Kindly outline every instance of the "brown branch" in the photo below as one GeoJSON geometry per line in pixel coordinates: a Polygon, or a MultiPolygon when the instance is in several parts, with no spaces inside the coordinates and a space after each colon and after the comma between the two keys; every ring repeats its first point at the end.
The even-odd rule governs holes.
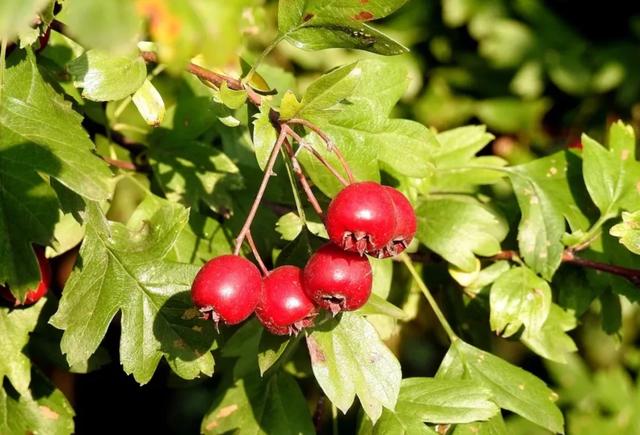
{"type": "Polygon", "coordinates": [[[640,288],[640,270],[598,262],[575,256],[574,252],[569,250],[565,250],[562,257],[562,262],[596,270],[619,276],[626,279],[636,286],[640,288]]]}
{"type": "Polygon", "coordinates": [[[266,187],[271,176],[274,175],[273,169],[279,153],[284,141],[286,138],[286,133],[284,129],[280,133],[271,153],[269,160],[265,168],[263,178],[253,203],[242,228],[237,237],[234,251],[234,255],[238,255],[242,244],[248,232],[257,212],[258,207],[266,189],[266,187]]]}
{"type": "MultiPolygon", "coordinates": [[[[187,71],[201,79],[211,83],[219,89],[225,82],[229,88],[235,90],[245,90],[247,93],[247,97],[251,103],[257,107],[261,105],[261,97],[248,86],[246,86],[239,80],[204,68],[193,63],[189,63],[186,68],[187,71]]],[[[147,63],[158,63],[158,55],[154,52],[144,51],[140,54],[147,63]]]]}
{"type": "Polygon", "coordinates": [[[138,169],[136,165],[134,163],[115,159],[112,159],[107,157],[103,157],[103,160],[112,166],[122,169],[129,170],[137,171],[138,169]]]}
{"type": "MultiPolygon", "coordinates": [[[[566,249],[562,255],[562,263],[570,264],[604,272],[619,276],[626,279],[636,286],[640,288],[640,269],[634,269],[595,261],[576,256],[574,251],[570,249],[566,249]]],[[[497,260],[511,260],[520,256],[516,251],[510,250],[505,250],[490,258],[497,260]]]]}

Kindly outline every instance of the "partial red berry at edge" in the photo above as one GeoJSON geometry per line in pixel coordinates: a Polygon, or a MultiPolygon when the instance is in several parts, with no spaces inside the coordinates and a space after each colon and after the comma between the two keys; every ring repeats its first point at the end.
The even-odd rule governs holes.
{"type": "Polygon", "coordinates": [[[366,303],[371,293],[372,287],[372,269],[367,258],[352,252],[345,251],[330,243],[323,246],[311,256],[303,271],[303,287],[307,295],[319,306],[332,312],[334,315],[341,311],[350,311],[358,309],[366,303]]]}
{"type": "Polygon", "coordinates": [[[395,226],[394,207],[392,199],[380,184],[373,182],[362,182],[349,185],[337,194],[328,207],[325,224],[331,241],[348,251],[357,252],[361,255],[377,252],[388,244],[394,235],[395,226]]]}
{"type": "Polygon", "coordinates": [[[194,280],[191,290],[191,296],[194,303],[206,317],[211,317],[216,323],[221,320],[225,323],[231,325],[239,323],[249,317],[256,307],[261,293],[262,279],[259,271],[255,265],[245,258],[234,255],[223,255],[208,261],[200,270],[194,280]]]}
{"type": "Polygon", "coordinates": [[[0,286],[0,295],[6,300],[15,306],[26,305],[30,305],[35,303],[41,299],[48,291],[48,290],[51,285],[51,270],[50,265],[45,255],[45,248],[40,246],[34,246],[34,250],[38,263],[40,274],[40,280],[37,287],[27,293],[23,302],[18,301],[6,286],[0,286]]]}
{"type": "Polygon", "coordinates": [[[383,186],[393,201],[394,206],[396,226],[392,240],[376,255],[380,258],[394,256],[404,251],[411,242],[415,234],[417,227],[417,222],[415,212],[411,204],[408,200],[401,192],[394,188],[387,186],[383,186]]]}
{"type": "Polygon", "coordinates": [[[302,285],[302,270],[295,266],[287,265],[278,267],[269,273],[263,280],[262,296],[256,310],[257,317],[267,330],[276,335],[295,335],[303,329],[312,326],[317,312],[313,303],[304,292],[302,285]]]}

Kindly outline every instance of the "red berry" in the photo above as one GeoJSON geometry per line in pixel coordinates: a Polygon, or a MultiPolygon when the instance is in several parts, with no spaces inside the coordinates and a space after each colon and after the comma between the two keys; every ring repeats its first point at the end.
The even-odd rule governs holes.
{"type": "Polygon", "coordinates": [[[394,204],[396,226],[392,240],[376,255],[380,258],[394,256],[405,250],[412,240],[415,234],[417,227],[416,215],[412,206],[408,200],[400,191],[388,186],[383,186],[391,198],[394,204]]]}
{"type": "Polygon", "coordinates": [[[204,313],[206,317],[211,316],[215,322],[222,321],[230,325],[239,323],[249,317],[256,307],[261,292],[262,282],[260,273],[255,265],[245,258],[234,255],[223,255],[208,261],[200,270],[194,280],[191,290],[191,296],[194,303],[204,313]]]}
{"type": "Polygon", "coordinates": [[[394,235],[395,221],[393,210],[394,208],[392,199],[380,184],[372,182],[353,183],[346,187],[332,200],[327,211],[326,225],[330,240],[345,250],[356,252],[360,254],[377,252],[388,244],[394,235]]]}
{"type": "Polygon", "coordinates": [[[20,302],[13,296],[8,287],[0,286],[0,294],[5,299],[15,306],[26,305],[30,305],[35,303],[41,299],[48,291],[51,284],[51,270],[50,265],[45,256],[45,249],[40,246],[34,246],[34,249],[38,263],[41,278],[36,289],[31,290],[27,293],[24,301],[20,302]]]}
{"type": "Polygon", "coordinates": [[[263,280],[263,289],[261,298],[256,309],[256,315],[266,329],[277,335],[296,334],[302,329],[313,325],[315,315],[317,314],[315,306],[305,293],[302,286],[302,270],[295,266],[287,265],[278,267],[269,273],[263,280]]]}
{"type": "Polygon", "coordinates": [[[367,258],[352,252],[345,251],[332,244],[326,244],[311,256],[303,271],[303,286],[306,293],[317,305],[331,311],[334,315],[340,311],[349,311],[358,309],[365,304],[370,295],[372,287],[372,269],[367,258]]]}

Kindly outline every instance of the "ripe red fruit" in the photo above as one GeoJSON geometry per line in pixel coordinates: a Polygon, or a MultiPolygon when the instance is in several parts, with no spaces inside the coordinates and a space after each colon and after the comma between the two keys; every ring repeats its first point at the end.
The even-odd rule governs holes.
{"type": "Polygon", "coordinates": [[[50,265],[45,256],[45,249],[40,246],[34,246],[34,250],[38,263],[41,278],[36,288],[27,292],[24,302],[19,302],[11,292],[8,287],[0,286],[0,295],[14,306],[27,305],[33,304],[40,300],[48,291],[48,290],[51,285],[51,270],[50,265]]]}
{"type": "Polygon", "coordinates": [[[234,255],[223,255],[208,261],[200,270],[194,280],[191,290],[191,296],[194,303],[206,317],[211,316],[216,323],[221,320],[230,325],[239,323],[249,317],[257,305],[261,291],[262,281],[260,273],[255,265],[245,258],[234,255]]]}
{"type": "Polygon", "coordinates": [[[416,215],[412,206],[408,200],[400,191],[388,186],[383,186],[391,198],[394,204],[396,226],[392,240],[376,255],[380,258],[394,256],[405,250],[412,240],[415,234],[417,227],[416,215]]]}
{"type": "Polygon", "coordinates": [[[302,286],[302,270],[295,266],[288,265],[278,267],[269,273],[263,280],[263,286],[262,295],[256,309],[256,315],[266,329],[277,335],[296,334],[304,328],[312,326],[317,312],[315,306],[305,293],[302,286]]]}
{"type": "Polygon", "coordinates": [[[360,254],[377,252],[390,242],[394,234],[395,226],[394,207],[392,199],[380,184],[372,182],[361,182],[349,185],[336,195],[328,207],[326,218],[326,225],[330,240],[345,250],[356,252],[360,254]]]}
{"type": "Polygon", "coordinates": [[[332,244],[326,244],[311,256],[303,271],[303,287],[306,293],[317,305],[330,311],[335,315],[340,311],[349,311],[358,309],[365,304],[370,295],[372,287],[372,269],[367,258],[352,252],[345,251],[332,244]]]}

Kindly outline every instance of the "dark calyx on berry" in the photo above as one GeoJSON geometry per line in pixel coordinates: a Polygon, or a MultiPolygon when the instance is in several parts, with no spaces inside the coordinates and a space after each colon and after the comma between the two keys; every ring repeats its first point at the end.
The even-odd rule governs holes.
{"type": "Polygon", "coordinates": [[[394,212],[396,224],[394,235],[391,241],[376,254],[377,258],[384,258],[394,256],[404,251],[411,242],[415,234],[417,227],[417,222],[415,212],[411,204],[408,200],[400,191],[388,186],[383,186],[386,191],[393,201],[394,207],[394,212]]]}
{"type": "Polygon", "coordinates": [[[349,185],[336,195],[328,207],[325,224],[330,238],[337,245],[348,251],[357,252],[361,255],[377,252],[385,247],[393,239],[395,227],[394,207],[392,199],[386,191],[380,184],[373,182],[361,182],[349,185]]]}
{"type": "Polygon", "coordinates": [[[341,311],[349,311],[358,309],[366,303],[370,295],[372,287],[372,269],[367,258],[352,252],[345,251],[330,243],[323,246],[311,256],[303,272],[303,287],[308,296],[319,306],[332,312],[334,315],[341,311]]]}
{"type": "Polygon", "coordinates": [[[203,265],[193,281],[191,292],[191,296],[194,303],[200,310],[205,318],[211,317],[216,323],[221,320],[227,324],[233,325],[241,322],[250,316],[257,305],[261,293],[262,279],[259,271],[255,265],[245,258],[234,255],[224,255],[215,258],[203,265]]]}
{"type": "Polygon", "coordinates": [[[278,267],[269,273],[263,280],[262,294],[256,310],[257,317],[267,330],[276,335],[295,335],[303,329],[313,325],[317,310],[313,303],[304,292],[302,285],[302,270],[295,266],[287,265],[278,267]]]}
{"type": "Polygon", "coordinates": [[[51,285],[52,276],[50,264],[45,256],[45,248],[41,246],[34,246],[33,249],[35,253],[38,264],[40,275],[40,280],[36,288],[27,292],[24,301],[19,302],[11,292],[8,287],[0,286],[0,295],[14,306],[31,305],[40,300],[48,291],[51,285]]]}

